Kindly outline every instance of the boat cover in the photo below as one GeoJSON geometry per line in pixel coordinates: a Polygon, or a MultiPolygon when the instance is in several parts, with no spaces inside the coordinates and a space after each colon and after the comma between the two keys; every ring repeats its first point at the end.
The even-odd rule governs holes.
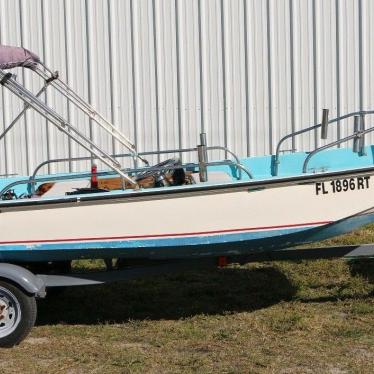
{"type": "Polygon", "coordinates": [[[35,71],[37,65],[40,61],[40,59],[37,55],[30,51],[24,48],[0,45],[0,69],[10,69],[16,67],[22,67],[29,68],[35,71]]]}

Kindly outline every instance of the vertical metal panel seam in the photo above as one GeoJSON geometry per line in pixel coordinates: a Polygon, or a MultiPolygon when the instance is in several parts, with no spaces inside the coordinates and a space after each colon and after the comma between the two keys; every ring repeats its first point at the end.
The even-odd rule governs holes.
{"type": "MultiPolygon", "coordinates": [[[[153,36],[154,58],[154,64],[155,86],[155,102],[156,108],[155,112],[156,116],[156,134],[157,150],[160,151],[160,122],[159,109],[160,111],[159,104],[159,86],[158,63],[158,51],[157,36],[157,32],[156,19],[157,21],[156,12],[156,6],[155,1],[157,0],[152,0],[152,5],[153,27],[153,36]]],[[[160,162],[160,155],[157,155],[158,162],[160,162]]]]}
{"type": "MultiPolygon", "coordinates": [[[[70,58],[69,53],[68,40],[67,36],[69,31],[68,30],[67,22],[68,14],[67,16],[66,0],[64,0],[63,4],[64,26],[65,33],[64,44],[65,59],[66,73],[66,80],[67,84],[70,84],[70,77],[69,64],[68,62],[70,58]]],[[[67,101],[67,119],[70,123],[71,119],[71,105],[69,101],[67,101]]],[[[72,156],[72,139],[68,138],[67,143],[68,141],[68,153],[70,159],[72,156]]],[[[72,162],[70,160],[68,164],[69,172],[72,172],[73,168],[72,162]]]]}
{"type": "MultiPolygon", "coordinates": [[[[25,114],[24,119],[24,130],[25,138],[26,170],[27,174],[30,174],[30,170],[29,149],[29,143],[28,128],[28,124],[27,117],[25,114]]],[[[23,17],[24,13],[23,8],[23,1],[21,0],[19,1],[20,17],[20,34],[21,46],[25,47],[24,44],[24,32],[23,17]]],[[[24,85],[25,83],[25,75],[23,69],[22,71],[22,79],[24,85]]]]}
{"type": "MultiPolygon", "coordinates": [[[[107,0],[107,9],[108,21],[107,26],[108,36],[108,46],[109,52],[108,50],[109,62],[109,73],[110,107],[110,115],[111,121],[114,125],[115,120],[115,116],[114,97],[115,93],[114,92],[114,81],[113,64],[114,58],[113,60],[112,36],[111,21],[112,19],[111,0],[107,0]]],[[[115,144],[115,139],[112,135],[112,152],[114,155],[116,151],[115,144]]]]}
{"type": "MultiPolygon", "coordinates": [[[[41,25],[42,43],[42,47],[43,61],[46,61],[46,40],[45,19],[45,1],[41,0],[40,6],[41,8],[41,25]]],[[[46,137],[47,158],[48,160],[51,158],[50,147],[50,140],[49,125],[47,120],[43,120],[45,121],[46,137]]],[[[46,91],[44,94],[45,99],[45,103],[48,104],[48,95],[46,91]]],[[[47,168],[49,175],[51,172],[51,166],[52,165],[48,164],[47,168]]]]}
{"type": "Polygon", "coordinates": [[[134,11],[133,6],[134,8],[133,0],[130,0],[130,30],[131,38],[130,36],[131,42],[131,52],[132,74],[133,97],[133,113],[134,125],[133,123],[134,129],[134,141],[136,148],[138,143],[137,128],[137,88],[136,84],[135,63],[135,47],[134,42],[135,44],[134,38],[135,40],[134,29],[134,11]]]}
{"type": "Polygon", "coordinates": [[[272,134],[273,126],[272,109],[273,111],[272,104],[272,74],[271,70],[272,66],[271,59],[272,58],[271,51],[271,36],[270,13],[270,1],[266,0],[266,22],[267,44],[267,50],[268,82],[268,101],[269,110],[268,114],[269,126],[269,148],[270,154],[273,150],[273,138],[272,134]]]}
{"type": "MultiPolygon", "coordinates": [[[[337,117],[339,117],[341,112],[341,94],[340,92],[341,88],[340,81],[341,75],[340,77],[341,72],[340,65],[340,25],[339,12],[340,14],[339,0],[335,0],[335,9],[336,31],[336,76],[337,98],[337,117]]],[[[337,138],[340,139],[341,137],[341,130],[340,125],[341,127],[340,120],[337,124],[337,138]]],[[[341,146],[339,143],[338,147],[340,148],[341,146]]]]}
{"type": "MultiPolygon", "coordinates": [[[[318,121],[317,117],[318,115],[317,107],[318,103],[317,82],[317,39],[316,31],[317,33],[316,24],[316,2],[317,1],[313,0],[312,5],[312,13],[313,35],[313,46],[312,44],[313,52],[313,77],[314,83],[313,87],[314,111],[314,123],[316,124],[318,121]]],[[[314,141],[315,147],[316,149],[318,145],[317,140],[318,135],[318,131],[317,128],[314,132],[314,141]]]]}
{"type": "MultiPolygon", "coordinates": [[[[294,28],[293,21],[294,23],[293,15],[294,17],[293,4],[293,0],[289,0],[289,9],[290,25],[289,23],[290,31],[290,74],[291,82],[290,80],[291,98],[291,126],[292,132],[295,132],[295,90],[294,67],[294,28]]],[[[292,151],[296,150],[295,140],[292,136],[292,151]]]]}
{"type": "MultiPolygon", "coordinates": [[[[87,43],[86,47],[87,65],[87,73],[88,79],[87,83],[88,95],[88,100],[91,105],[92,103],[92,87],[91,82],[92,78],[91,57],[90,48],[91,50],[91,38],[89,25],[90,21],[89,5],[88,4],[89,0],[85,0],[85,23],[86,39],[87,43]]],[[[89,119],[89,137],[92,141],[93,139],[93,123],[91,119],[89,119]]]]}
{"type": "MultiPolygon", "coordinates": [[[[179,148],[182,148],[182,134],[181,111],[181,86],[180,63],[180,43],[179,36],[180,38],[179,23],[179,17],[178,0],[175,0],[175,19],[176,37],[175,39],[176,43],[175,47],[176,49],[175,54],[176,52],[176,58],[177,88],[177,107],[178,105],[177,112],[178,132],[178,136],[179,148]]],[[[182,159],[182,153],[180,153],[180,159],[182,159]]]]}
{"type": "Polygon", "coordinates": [[[198,36],[199,44],[199,63],[200,85],[200,110],[201,132],[205,132],[204,113],[204,80],[203,73],[204,75],[203,67],[202,46],[202,31],[201,18],[202,8],[201,10],[202,4],[202,0],[198,0],[198,30],[199,38],[198,36]]]}
{"type": "Polygon", "coordinates": [[[227,95],[226,74],[226,64],[225,51],[226,47],[225,38],[225,23],[224,4],[224,0],[221,0],[221,40],[222,62],[222,79],[223,101],[224,124],[224,146],[227,147],[227,95]]]}
{"type": "Polygon", "coordinates": [[[250,136],[251,131],[250,122],[250,104],[249,81],[248,62],[249,64],[248,57],[248,31],[247,8],[247,0],[243,0],[243,4],[244,38],[244,50],[245,72],[245,91],[246,111],[245,115],[246,123],[246,146],[247,156],[251,155],[250,136]]]}
{"type": "Polygon", "coordinates": [[[363,36],[363,25],[362,20],[363,22],[362,9],[362,0],[358,0],[358,24],[359,46],[359,57],[358,55],[359,61],[359,102],[360,110],[363,110],[364,93],[363,84],[364,86],[363,73],[363,44],[362,40],[363,36]]]}

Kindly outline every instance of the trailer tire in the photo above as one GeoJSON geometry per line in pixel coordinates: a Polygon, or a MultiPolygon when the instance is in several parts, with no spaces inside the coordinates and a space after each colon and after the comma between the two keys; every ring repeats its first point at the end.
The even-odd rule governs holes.
{"type": "Polygon", "coordinates": [[[8,282],[0,280],[0,348],[10,348],[20,343],[28,334],[34,325],[36,320],[37,312],[37,307],[35,297],[26,293],[16,286],[8,282]]]}

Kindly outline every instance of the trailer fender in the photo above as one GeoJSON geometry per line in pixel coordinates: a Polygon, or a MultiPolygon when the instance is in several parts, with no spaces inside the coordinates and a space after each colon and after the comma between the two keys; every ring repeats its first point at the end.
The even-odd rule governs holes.
{"type": "Polygon", "coordinates": [[[4,263],[0,263],[0,279],[6,280],[10,281],[28,293],[33,295],[37,297],[46,297],[45,284],[42,279],[25,268],[16,265],[4,263]]]}

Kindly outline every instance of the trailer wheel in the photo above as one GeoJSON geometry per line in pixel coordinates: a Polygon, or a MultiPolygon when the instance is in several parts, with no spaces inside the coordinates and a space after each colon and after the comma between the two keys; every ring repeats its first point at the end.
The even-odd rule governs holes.
{"type": "Polygon", "coordinates": [[[0,347],[8,348],[18,344],[26,337],[36,322],[37,308],[35,297],[27,294],[12,284],[4,281],[0,281],[0,347]]]}

